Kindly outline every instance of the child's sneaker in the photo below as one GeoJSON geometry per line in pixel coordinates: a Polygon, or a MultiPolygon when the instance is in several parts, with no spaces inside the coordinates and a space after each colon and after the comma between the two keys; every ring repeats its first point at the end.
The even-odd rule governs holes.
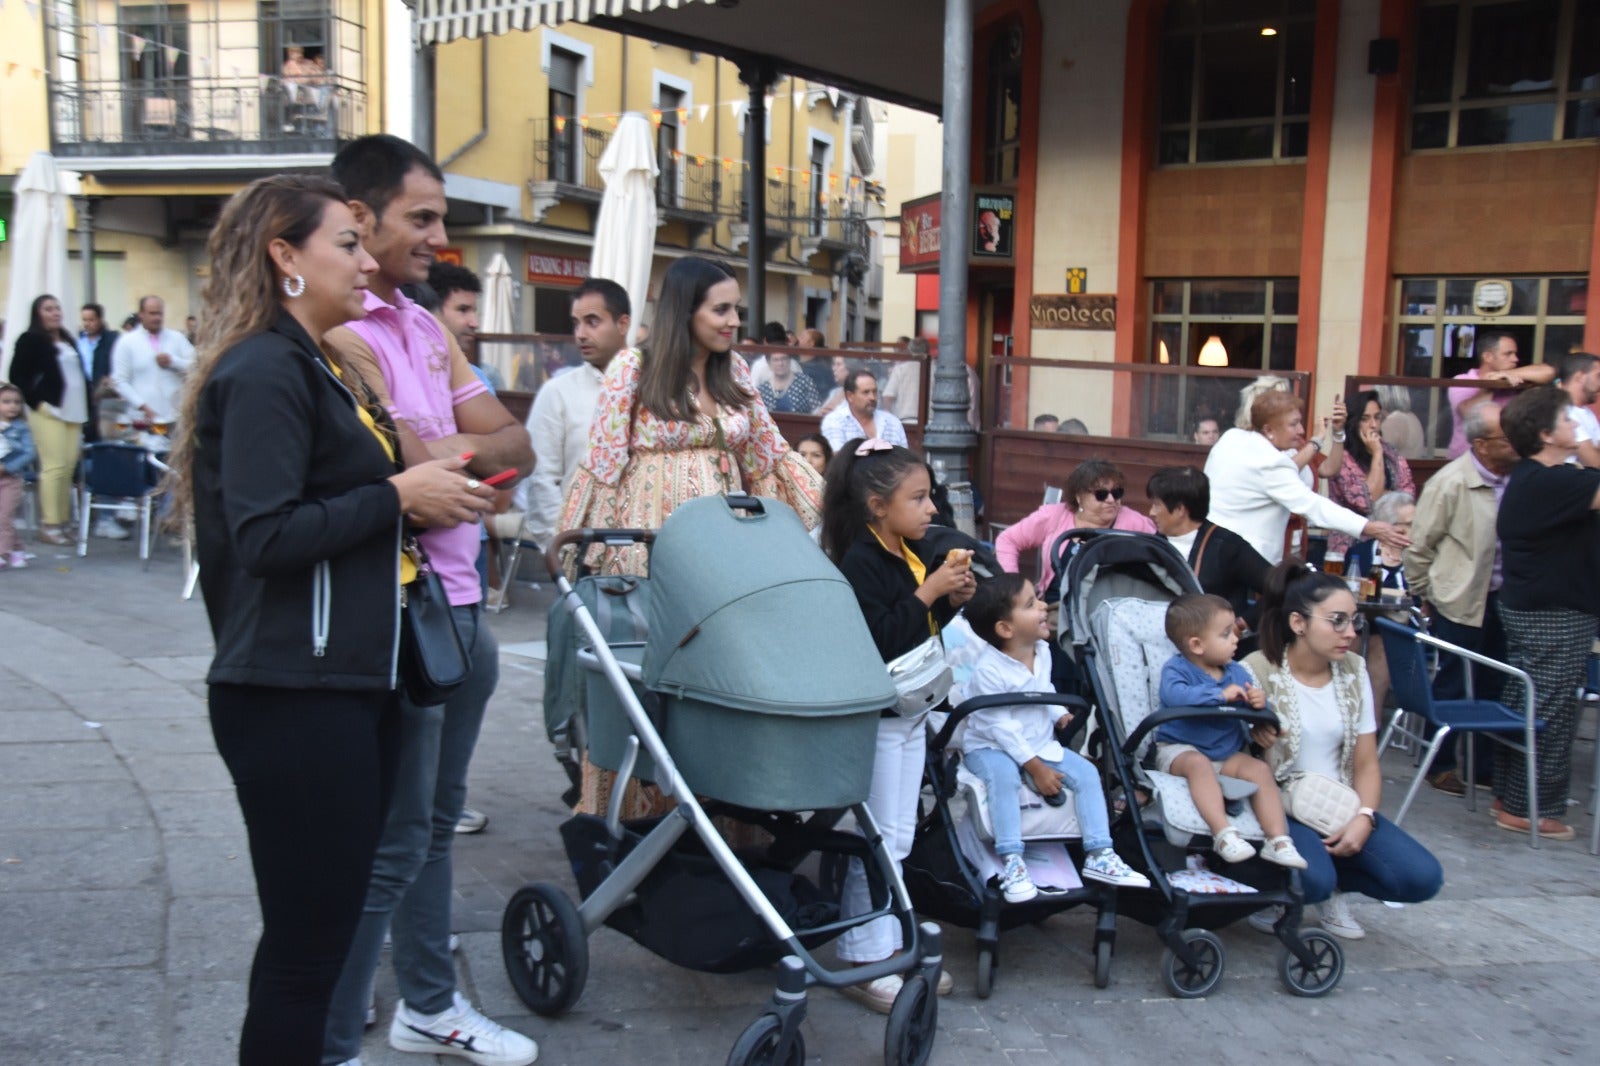
{"type": "Polygon", "coordinates": [[[1307,869],[1307,862],[1298,851],[1290,837],[1286,835],[1271,838],[1264,842],[1259,853],[1260,857],[1277,865],[1297,869],[1307,869]]]}
{"type": "Polygon", "coordinates": [[[1214,836],[1213,851],[1227,863],[1240,863],[1252,858],[1256,853],[1249,843],[1240,834],[1236,827],[1230,825],[1214,836]]]}
{"type": "Polygon", "coordinates": [[[10,568],[15,569],[27,568],[29,555],[22,551],[15,551],[9,554],[7,562],[10,568]]]}
{"type": "Polygon", "coordinates": [[[1037,896],[1038,890],[1031,880],[1025,863],[1021,855],[1008,855],[1005,861],[1005,867],[1000,879],[1000,885],[1005,901],[1009,903],[1020,903],[1032,900],[1037,896]]]}
{"type": "Polygon", "coordinates": [[[1146,877],[1131,869],[1111,848],[1103,848],[1090,853],[1086,857],[1081,872],[1084,878],[1123,887],[1149,888],[1150,882],[1146,877]]]}

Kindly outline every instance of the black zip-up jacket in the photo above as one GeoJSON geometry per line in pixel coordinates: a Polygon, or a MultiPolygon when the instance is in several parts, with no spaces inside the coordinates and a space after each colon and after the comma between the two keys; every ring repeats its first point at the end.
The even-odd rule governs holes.
{"type": "MultiPolygon", "coordinates": [[[[17,341],[10,370],[14,382],[23,394],[25,404],[36,411],[43,402],[59,407],[65,391],[65,383],[60,366],[55,338],[43,332],[31,330],[22,334],[17,341]]],[[[86,395],[90,392],[85,377],[86,395]]],[[[89,402],[92,420],[92,396],[89,402]]]]}
{"type": "MultiPolygon", "coordinates": [[[[847,549],[838,566],[851,585],[881,657],[888,662],[912,650],[932,635],[928,622],[929,608],[915,596],[917,585],[908,563],[885,549],[868,529],[847,549]]],[[[943,565],[945,556],[928,550],[926,541],[906,541],[905,548],[923,561],[929,575],[943,565]]],[[[956,610],[945,596],[936,600],[930,612],[941,627],[954,617],[956,610]]]]}
{"type": "Polygon", "coordinates": [[[401,521],[398,493],[386,479],[397,469],[356,412],[354,398],[323,361],[315,344],[294,319],[284,314],[270,330],[242,341],[222,355],[201,394],[194,461],[195,531],[202,587],[217,649],[207,682],[305,689],[382,690],[394,688],[399,626],[399,552],[401,521]]]}

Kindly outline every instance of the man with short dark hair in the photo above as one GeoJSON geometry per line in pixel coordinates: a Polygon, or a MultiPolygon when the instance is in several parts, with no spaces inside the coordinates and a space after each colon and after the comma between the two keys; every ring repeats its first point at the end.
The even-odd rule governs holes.
{"type": "Polygon", "coordinates": [[[1514,334],[1500,330],[1487,330],[1477,333],[1474,348],[1479,364],[1470,371],[1456,376],[1454,380],[1479,381],[1496,385],[1496,390],[1469,386],[1448,389],[1448,398],[1454,417],[1454,426],[1448,450],[1449,458],[1454,459],[1466,453],[1468,444],[1463,432],[1465,418],[1472,409],[1486,401],[1504,407],[1516,393],[1512,390],[1534,385],[1551,383],[1556,377],[1555,368],[1547,364],[1519,365],[1519,346],[1514,334]]]}
{"type": "Polygon", "coordinates": [[[1589,467],[1600,467],[1600,423],[1591,407],[1600,396],[1600,358],[1588,352],[1572,352],[1562,358],[1559,365],[1559,384],[1568,393],[1571,403],[1567,413],[1576,426],[1577,451],[1570,461],[1589,467]]]}
{"type": "Polygon", "coordinates": [[[894,445],[907,446],[908,441],[902,423],[893,415],[878,408],[878,381],[870,371],[860,370],[851,373],[843,383],[845,402],[822,419],[820,430],[836,452],[848,441],[859,438],[877,438],[894,445]]]}
{"type": "Polygon", "coordinates": [[[1059,417],[1050,413],[1042,413],[1034,417],[1032,424],[1032,430],[1036,432],[1057,433],[1060,423],[1059,417]]]}
{"type": "MultiPolygon", "coordinates": [[[[398,769],[362,916],[329,1010],[323,1063],[346,1063],[358,1056],[386,927],[392,930],[394,967],[401,997],[388,1032],[389,1045],[401,1051],[467,1056],[479,1065],[525,1066],[538,1056],[534,1042],[487,1019],[459,993],[449,945],[452,886],[451,851],[465,800],[467,772],[487,703],[498,681],[498,646],[483,617],[477,561],[480,531],[475,524],[427,530],[419,535],[444,588],[471,660],[470,678],[442,705],[421,708],[402,696],[398,769]]],[[[425,281],[434,254],[446,244],[444,219],[447,207],[442,173],[426,154],[398,137],[372,134],[347,144],[334,159],[330,174],[349,196],[363,244],[379,268],[368,280],[367,317],[336,328],[323,340],[358,386],[364,384],[395,419],[401,452],[407,465],[471,452],[470,475],[481,479],[511,468],[525,473],[533,463],[527,432],[489,392],[440,321],[399,292],[400,285],[425,281]]]]}
{"type": "MultiPolygon", "coordinates": [[[[1469,443],[1469,451],[1442,466],[1425,484],[1416,503],[1410,543],[1402,555],[1408,589],[1426,603],[1432,632],[1440,638],[1494,659],[1504,660],[1507,648],[1498,605],[1503,574],[1502,551],[1497,531],[1499,505],[1518,457],[1502,430],[1500,405],[1482,402],[1471,410],[1461,428],[1469,443]]],[[[1432,688],[1437,699],[1465,699],[1467,665],[1459,656],[1443,655],[1432,688]]],[[[1453,795],[1464,795],[1467,787],[1459,772],[1454,742],[1441,748],[1427,778],[1435,788],[1453,795]]],[[[1497,699],[1505,684],[1505,674],[1472,665],[1473,693],[1477,699],[1497,699]]],[[[1476,781],[1488,787],[1494,744],[1485,740],[1475,745],[1476,781]]]]}
{"type": "Polygon", "coordinates": [[[566,490],[578,465],[587,451],[590,427],[607,367],[624,346],[630,323],[631,305],[626,289],[611,279],[591,277],[574,291],[571,310],[573,331],[584,363],[555,376],[538,391],[527,424],[535,454],[535,470],[519,490],[517,508],[526,511],[525,528],[531,540],[547,551],[554,536],[566,490]]]}
{"type": "Polygon", "coordinates": [[[1149,515],[1159,533],[1184,556],[1205,592],[1223,597],[1232,604],[1237,620],[1253,627],[1259,614],[1259,604],[1251,602],[1263,593],[1271,565],[1245,538],[1208,520],[1210,496],[1209,481],[1199,467],[1187,466],[1160,468],[1147,482],[1147,496],[1150,500],[1149,515]]]}
{"type": "Polygon", "coordinates": [[[113,365],[112,358],[118,336],[105,329],[104,310],[99,303],[87,303],[81,308],[80,317],[82,327],[75,342],[89,385],[89,417],[83,425],[83,437],[86,444],[99,441],[98,395],[110,380],[113,365]]]}
{"type": "Polygon", "coordinates": [[[497,368],[483,365],[477,347],[477,334],[480,327],[479,311],[482,286],[478,275],[465,267],[455,264],[436,261],[429,268],[428,283],[437,295],[440,304],[435,314],[455,339],[468,360],[492,391],[497,393],[505,388],[503,377],[497,368]]]}

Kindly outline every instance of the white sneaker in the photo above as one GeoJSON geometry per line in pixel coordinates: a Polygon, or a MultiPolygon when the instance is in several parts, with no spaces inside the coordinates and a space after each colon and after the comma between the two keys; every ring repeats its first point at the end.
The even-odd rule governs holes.
{"type": "Polygon", "coordinates": [[[480,832],[487,826],[488,816],[481,811],[464,806],[459,820],[454,831],[459,834],[474,834],[480,832]]]}
{"type": "Polygon", "coordinates": [[[102,539],[119,540],[125,540],[131,536],[130,532],[115,519],[110,517],[101,517],[95,521],[92,530],[92,536],[102,539]]]}
{"type": "Polygon", "coordinates": [[[479,1066],[528,1066],[538,1058],[538,1048],[534,1040],[501,1026],[484,1016],[457,991],[452,1008],[432,1017],[416,1014],[402,1001],[397,1004],[389,1035],[390,1046],[400,1051],[459,1056],[479,1066]]]}
{"type": "Polygon", "coordinates": [[[1082,877],[1121,887],[1149,888],[1150,884],[1148,878],[1132,869],[1109,847],[1087,854],[1081,871],[1082,877]]]}
{"type": "Polygon", "coordinates": [[[1356,920],[1351,913],[1343,893],[1335,892],[1328,900],[1320,904],[1320,925],[1325,931],[1343,939],[1357,940],[1366,937],[1366,931],[1356,920]]]}
{"type": "Polygon", "coordinates": [[[1006,855],[1004,870],[1001,875],[999,883],[1005,901],[1009,903],[1020,903],[1030,901],[1038,895],[1038,891],[1031,879],[1022,855],[1006,855]]]}
{"type": "Polygon", "coordinates": [[[1275,905],[1254,912],[1247,916],[1247,921],[1251,928],[1263,933],[1270,934],[1275,933],[1277,923],[1282,917],[1285,908],[1281,905],[1275,905]]]}

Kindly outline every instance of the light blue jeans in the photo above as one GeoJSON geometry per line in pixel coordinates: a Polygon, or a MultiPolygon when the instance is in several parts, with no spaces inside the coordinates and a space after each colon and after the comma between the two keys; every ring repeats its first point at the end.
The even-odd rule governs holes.
{"type": "MultiPolygon", "coordinates": [[[[965,764],[986,786],[991,820],[995,835],[995,851],[1002,857],[1023,853],[1020,804],[1018,798],[1021,769],[1010,755],[997,749],[980,748],[964,753],[965,764]]],[[[1044,763],[1064,775],[1063,785],[1072,791],[1085,851],[1091,852],[1112,846],[1108,815],[1098,772],[1087,759],[1067,749],[1061,761],[1044,763]]]]}
{"type": "Polygon", "coordinates": [[[488,701],[498,682],[498,645],[477,604],[453,609],[459,631],[471,650],[472,670],[468,680],[445,704],[420,708],[402,696],[400,751],[392,799],[378,849],[360,923],[330,1004],[322,1061],[327,1066],[344,1063],[360,1055],[367,1006],[386,931],[393,930],[392,956],[401,998],[419,1014],[437,1014],[452,1006],[456,986],[454,962],[449,951],[453,873],[450,853],[465,800],[468,769],[488,701]]]}

